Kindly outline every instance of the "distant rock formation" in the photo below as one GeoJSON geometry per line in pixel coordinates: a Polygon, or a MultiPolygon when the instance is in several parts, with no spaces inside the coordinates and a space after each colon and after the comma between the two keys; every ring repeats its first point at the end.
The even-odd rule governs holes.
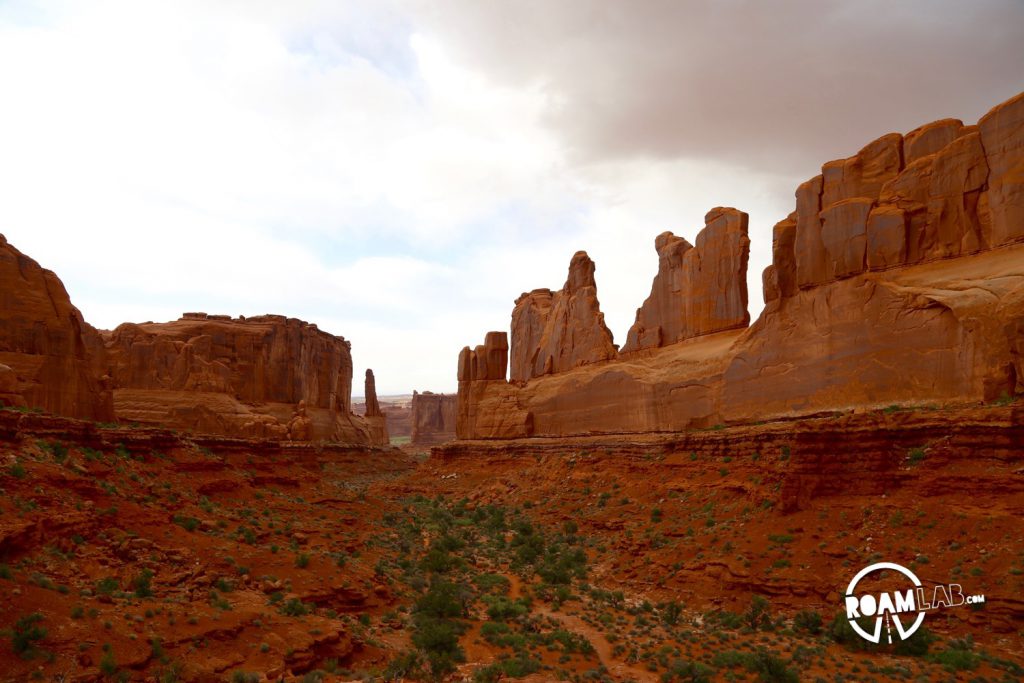
{"type": "Polygon", "coordinates": [[[0,234],[0,405],[37,408],[59,415],[103,421],[117,420],[217,435],[267,439],[328,440],[361,444],[385,444],[387,440],[383,416],[363,418],[351,414],[352,363],[349,343],[300,320],[273,315],[246,318],[186,312],[178,322],[125,324],[110,332],[99,332],[84,322],[57,276],[14,248],[0,234]]]}
{"type": "MultiPolygon", "coordinates": [[[[639,310],[622,355],[549,375],[513,372],[514,381],[459,381],[459,439],[666,431],[892,405],[951,404],[992,400],[1024,391],[1024,93],[993,108],[975,127],[950,119],[878,138],[851,157],[825,163],[820,174],[796,188],[796,210],[773,228],[773,262],[762,275],[766,305],[758,320],[745,330],[745,215],[731,212],[733,242],[722,245],[713,240],[694,246],[668,232],[658,237],[659,268],[650,296],[639,310]],[[697,272],[686,266],[691,260],[703,264],[697,272]]],[[[518,301],[513,316],[513,360],[520,359],[516,330],[527,340],[547,323],[543,295],[518,301]]],[[[722,210],[713,210],[702,237],[723,217],[722,210]]],[[[563,354],[573,354],[571,339],[563,354]]]]}
{"type": "Polygon", "coordinates": [[[695,248],[686,240],[669,232],[662,233],[654,241],[660,264],[649,297],[637,311],[635,322],[628,332],[623,352],[663,346],[706,334],[748,326],[749,320],[746,274],[749,254],[748,214],[732,208],[714,208],[705,216],[705,228],[697,235],[695,248]]]}
{"type": "Polygon", "coordinates": [[[229,316],[186,313],[178,321],[163,323],[124,324],[104,336],[114,384],[114,407],[119,419],[214,434],[246,435],[245,426],[255,414],[267,415],[288,428],[289,437],[294,436],[290,427],[294,416],[305,417],[311,423],[294,434],[308,434],[308,439],[358,442],[367,440],[365,426],[350,413],[352,366],[349,343],[301,320],[275,315],[233,318],[229,316]]]}
{"type": "Polygon", "coordinates": [[[412,430],[411,443],[419,445],[433,445],[443,443],[454,439],[456,435],[457,409],[457,396],[452,394],[437,394],[427,391],[421,393],[414,390],[412,401],[412,430]]]}
{"type": "Polygon", "coordinates": [[[9,244],[4,236],[0,234],[0,404],[37,408],[60,415],[111,422],[114,416],[112,399],[104,369],[106,362],[102,341],[98,332],[84,321],[80,312],[72,304],[66,290],[57,276],[9,244]]]}
{"type": "Polygon", "coordinates": [[[560,291],[554,292],[548,289],[537,289],[521,295],[517,300],[512,316],[512,337],[511,380],[526,381],[534,377],[566,371],[585,364],[608,360],[616,356],[617,350],[600,310],[595,279],[595,264],[584,251],[578,251],[572,258],[566,283],[560,291]]]}
{"type": "Polygon", "coordinates": [[[370,432],[371,442],[376,445],[386,445],[389,441],[387,418],[381,411],[376,392],[375,378],[372,369],[367,369],[365,373],[364,390],[364,398],[365,402],[364,419],[370,432]]]}
{"type": "Polygon", "coordinates": [[[378,417],[382,415],[376,392],[375,379],[372,369],[365,370],[364,391],[365,403],[364,416],[369,417],[378,417]]]}

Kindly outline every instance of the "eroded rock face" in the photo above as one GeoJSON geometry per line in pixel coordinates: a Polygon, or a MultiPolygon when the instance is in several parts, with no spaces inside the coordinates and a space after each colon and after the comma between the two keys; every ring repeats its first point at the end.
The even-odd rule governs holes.
{"type": "Polygon", "coordinates": [[[597,298],[594,263],[585,252],[579,251],[572,258],[566,283],[559,293],[544,288],[525,293],[518,298],[512,317],[512,364],[511,377],[513,381],[526,381],[535,377],[562,372],[586,364],[604,361],[615,357],[618,352],[606,323],[597,298]]]}
{"type": "Polygon", "coordinates": [[[532,418],[528,412],[521,409],[515,399],[516,389],[506,379],[508,360],[508,338],[506,332],[488,332],[485,338],[485,343],[474,348],[464,347],[459,355],[458,376],[459,386],[457,398],[456,431],[459,438],[516,438],[532,435],[532,418]]]}
{"type": "Polygon", "coordinates": [[[1024,92],[995,107],[979,121],[981,139],[989,169],[988,184],[988,208],[991,214],[991,245],[996,246],[1024,238],[1024,92]]]}
{"type": "Polygon", "coordinates": [[[437,394],[427,391],[422,393],[414,391],[412,401],[412,443],[419,445],[430,445],[443,443],[454,439],[456,435],[457,408],[457,396],[450,394],[437,394]]]}
{"type": "MultiPolygon", "coordinates": [[[[1024,94],[994,108],[977,127],[946,119],[908,133],[883,135],[852,157],[824,164],[822,173],[796,189],[796,211],[774,227],[772,264],[763,273],[766,306],[755,325],[678,340],[688,320],[708,320],[708,308],[679,308],[669,300],[689,301],[675,276],[690,277],[686,265],[703,246],[690,247],[669,233],[658,237],[659,269],[651,295],[640,310],[625,349],[644,348],[649,351],[588,365],[523,384],[477,383],[460,398],[460,414],[473,414],[459,438],[479,437],[502,438],[501,422],[515,411],[529,415],[532,434],[548,436],[667,431],[899,404],[953,404],[994,399],[1024,391],[1024,94]]],[[[735,280],[735,263],[725,263],[718,282],[735,280]]]]}
{"type": "Polygon", "coordinates": [[[278,436],[281,432],[295,440],[334,440],[368,444],[366,423],[350,413],[352,366],[349,342],[300,320],[274,315],[239,318],[186,312],[179,320],[167,323],[124,324],[106,335],[106,349],[114,384],[114,406],[118,419],[213,434],[278,436]]]}
{"type": "Polygon", "coordinates": [[[37,408],[60,415],[106,421],[113,420],[113,406],[103,369],[105,362],[102,342],[96,330],[84,321],[80,312],[72,304],[66,290],[57,276],[11,245],[0,234],[0,363],[8,369],[0,371],[0,402],[37,408]]]}
{"type": "Polygon", "coordinates": [[[377,396],[373,369],[367,369],[365,373],[364,390],[365,403],[364,418],[370,439],[370,444],[380,446],[387,445],[390,441],[386,414],[381,411],[377,396]]]}
{"type": "Polygon", "coordinates": [[[369,417],[377,417],[382,415],[376,392],[375,379],[372,369],[367,369],[365,373],[364,388],[365,405],[364,416],[369,417]]]}
{"type": "Polygon", "coordinates": [[[667,232],[658,236],[654,245],[659,255],[659,268],[649,297],[637,312],[636,321],[629,331],[623,352],[659,347],[702,335],[746,326],[749,322],[746,274],[750,242],[747,236],[748,215],[731,208],[716,208],[707,214],[704,227],[697,237],[697,246],[693,247],[684,239],[667,232]]]}

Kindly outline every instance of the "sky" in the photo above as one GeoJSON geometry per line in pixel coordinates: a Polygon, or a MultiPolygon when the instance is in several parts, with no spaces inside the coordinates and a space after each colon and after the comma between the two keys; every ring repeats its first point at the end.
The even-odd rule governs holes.
{"type": "Polygon", "coordinates": [[[391,0],[262,2],[258,0],[38,2],[0,0],[0,230],[14,246],[57,273],[87,321],[104,330],[125,322],[175,320],[185,311],[238,315],[280,313],[314,323],[351,341],[357,395],[365,367],[373,368],[381,395],[455,390],[457,352],[480,343],[488,330],[508,330],[514,300],[525,290],[562,287],[572,253],[584,248],[595,261],[599,300],[616,342],[622,343],[657,269],[654,237],[668,229],[693,242],[710,207],[733,206],[750,213],[750,310],[754,319],[762,309],[761,272],[770,262],[772,226],[794,209],[794,189],[828,160],[848,156],[876,137],[949,116],[973,123],[990,108],[1024,89],[1024,0],[798,1],[521,0],[513,2],[391,0]]]}

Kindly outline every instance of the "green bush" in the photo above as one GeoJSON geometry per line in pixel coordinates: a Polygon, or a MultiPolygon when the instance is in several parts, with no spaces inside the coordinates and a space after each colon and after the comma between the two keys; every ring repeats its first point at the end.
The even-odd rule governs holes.
{"type": "Polygon", "coordinates": [[[434,581],[426,594],[421,597],[416,603],[414,609],[416,613],[428,617],[440,619],[460,617],[464,611],[464,606],[460,596],[462,592],[459,585],[445,581],[434,581]]]}
{"type": "Polygon", "coordinates": [[[7,632],[11,640],[12,648],[15,653],[24,659],[30,659],[36,652],[36,643],[46,637],[48,631],[37,624],[44,619],[40,613],[33,613],[18,618],[12,628],[7,632]]]}
{"type": "Polygon", "coordinates": [[[712,669],[697,662],[680,660],[676,660],[661,677],[662,683],[672,683],[676,681],[680,681],[686,683],[711,683],[711,679],[712,669]]]}
{"type": "Polygon", "coordinates": [[[148,569],[143,569],[141,573],[134,578],[132,584],[137,598],[147,598],[152,596],[151,580],[153,576],[153,572],[148,569]]]}
{"type": "Polygon", "coordinates": [[[538,671],[542,664],[537,660],[524,653],[520,653],[510,658],[503,659],[477,670],[474,674],[474,681],[478,683],[494,683],[505,678],[522,678],[538,671]]]}
{"type": "Polygon", "coordinates": [[[284,602],[280,609],[280,613],[286,616],[298,617],[308,615],[312,610],[312,606],[307,604],[296,598],[291,598],[284,602]]]}
{"type": "Polygon", "coordinates": [[[666,625],[673,626],[678,625],[682,612],[682,606],[679,602],[671,601],[666,603],[662,606],[660,611],[661,619],[666,625]]]}
{"type": "Polygon", "coordinates": [[[462,630],[461,625],[451,620],[422,616],[417,621],[415,630],[412,636],[412,643],[425,653],[431,672],[436,678],[440,678],[454,670],[457,663],[464,661],[465,657],[458,641],[462,630]]]}
{"type": "Polygon", "coordinates": [[[194,517],[188,517],[179,515],[175,515],[172,519],[173,522],[188,531],[191,532],[195,531],[200,525],[200,521],[194,517]]]}
{"type": "Polygon", "coordinates": [[[803,631],[811,635],[817,635],[821,632],[823,625],[823,620],[821,614],[813,610],[803,610],[795,615],[793,622],[795,630],[803,631]]]}

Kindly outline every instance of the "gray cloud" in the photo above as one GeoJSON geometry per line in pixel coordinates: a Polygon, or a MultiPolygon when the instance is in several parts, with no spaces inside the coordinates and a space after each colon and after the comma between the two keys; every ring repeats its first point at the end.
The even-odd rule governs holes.
{"type": "Polygon", "coordinates": [[[530,0],[519,2],[432,2],[420,15],[463,63],[476,65],[492,78],[511,85],[542,84],[552,101],[545,117],[581,163],[638,158],[713,158],[758,170],[808,177],[826,160],[851,154],[876,136],[895,130],[904,132],[923,123],[951,115],[972,123],[990,107],[1024,89],[1024,3],[1019,0],[917,0],[912,2],[829,0],[778,2],[640,0],[628,2],[581,0],[530,0]]]}

